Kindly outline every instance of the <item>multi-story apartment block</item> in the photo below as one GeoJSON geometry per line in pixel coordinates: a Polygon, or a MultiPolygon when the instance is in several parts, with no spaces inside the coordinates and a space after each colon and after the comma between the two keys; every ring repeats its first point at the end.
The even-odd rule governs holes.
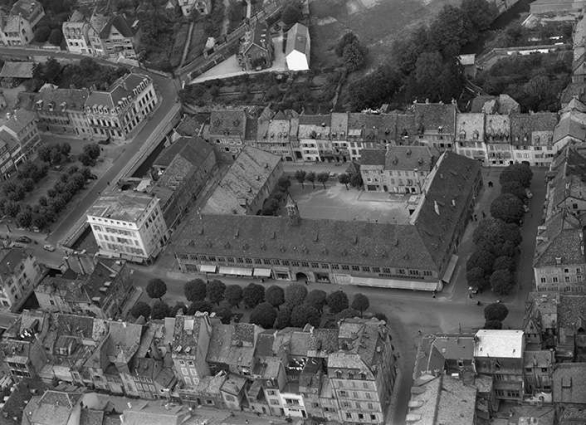
{"type": "Polygon", "coordinates": [[[88,89],[63,89],[48,87],[42,88],[38,93],[23,92],[19,94],[19,104],[22,108],[27,110],[36,114],[38,131],[56,134],[62,134],[80,137],[86,139],[93,137],[92,129],[86,118],[85,111],[85,104],[89,94],[88,89]]]}
{"type": "Polygon", "coordinates": [[[199,137],[181,137],[159,155],[153,164],[153,177],[155,181],[149,192],[153,194],[160,199],[163,216],[168,228],[172,229],[183,217],[193,202],[198,196],[217,167],[216,155],[211,145],[199,137]]]}
{"type": "Polygon", "coordinates": [[[484,132],[485,130],[485,113],[462,113],[457,115],[455,150],[461,155],[477,160],[483,164],[488,164],[487,149],[484,132]]]}
{"type": "Polygon", "coordinates": [[[210,13],[212,9],[212,4],[211,0],[179,0],[178,2],[182,12],[183,16],[190,16],[193,11],[194,11],[201,15],[206,15],[210,13]]]}
{"type": "Polygon", "coordinates": [[[513,156],[511,148],[511,133],[510,117],[506,115],[488,114],[485,117],[485,128],[484,132],[488,155],[488,161],[490,165],[509,165],[513,163],[513,156]]]}
{"type": "Polygon", "coordinates": [[[157,95],[151,78],[143,74],[131,73],[120,78],[106,91],[91,91],[85,102],[85,110],[86,118],[93,131],[93,137],[100,139],[125,140],[138,125],[145,120],[150,113],[154,110],[157,103],[157,95]]]}
{"type": "Polygon", "coordinates": [[[62,29],[68,52],[79,54],[93,54],[94,50],[90,40],[90,31],[94,33],[94,37],[97,35],[91,26],[89,21],[82,11],[78,10],[75,10],[67,21],[63,22],[62,29]]]}
{"type": "Polygon", "coordinates": [[[280,156],[285,162],[301,159],[301,152],[294,150],[294,145],[293,141],[297,136],[297,128],[294,124],[294,119],[299,116],[294,110],[280,111],[276,113],[268,109],[258,118],[256,138],[250,145],[262,150],[280,156]]]}
{"type": "Polygon", "coordinates": [[[227,111],[212,111],[210,118],[210,124],[207,133],[207,140],[215,146],[220,157],[230,161],[234,160],[243,147],[246,134],[247,116],[245,111],[229,110],[227,111]]]}
{"type": "Polygon", "coordinates": [[[512,114],[510,117],[511,121],[511,137],[514,161],[519,162],[527,162],[531,165],[538,166],[546,166],[550,164],[555,153],[553,138],[554,129],[557,123],[557,114],[548,112],[539,112],[541,113],[521,114],[512,114]]]}
{"type": "Polygon", "coordinates": [[[33,291],[35,286],[42,277],[43,272],[34,256],[22,248],[11,248],[0,251],[0,308],[15,310],[20,307],[33,291]]]}
{"type": "Polygon", "coordinates": [[[22,162],[29,159],[41,141],[40,135],[37,127],[35,114],[21,108],[11,112],[6,113],[6,117],[0,120],[0,140],[4,141],[8,146],[12,161],[16,167],[22,162]]]}
{"type": "Polygon", "coordinates": [[[29,44],[33,40],[35,27],[38,23],[45,15],[43,7],[40,3],[35,0],[18,0],[11,8],[9,15],[5,15],[3,11],[0,17],[0,32],[2,43],[9,46],[21,46],[29,44]]]}
{"type": "Polygon", "coordinates": [[[197,386],[201,379],[210,375],[210,368],[206,360],[212,335],[212,326],[207,313],[199,314],[199,313],[194,316],[178,315],[175,320],[172,347],[172,357],[176,375],[181,383],[181,391],[188,393],[192,391],[195,386],[197,386]]]}
{"type": "Polygon", "coordinates": [[[87,38],[92,49],[91,53],[100,56],[106,56],[115,59],[137,59],[135,48],[139,38],[138,21],[131,24],[124,15],[117,15],[107,16],[100,14],[93,14],[89,20],[89,24],[87,31],[87,38]]]}
{"type": "Polygon", "coordinates": [[[283,164],[280,157],[259,149],[247,146],[243,149],[206,202],[202,212],[207,214],[248,215],[258,214],[262,209],[264,202],[272,192],[283,172],[283,164]]]}
{"type": "Polygon", "coordinates": [[[385,150],[362,150],[360,171],[367,191],[380,191],[401,194],[420,194],[426,179],[433,167],[435,159],[429,147],[425,146],[390,146],[385,150]]]}
{"type": "Polygon", "coordinates": [[[524,358],[525,346],[524,332],[519,330],[488,330],[482,329],[475,334],[474,343],[474,355],[476,370],[478,374],[493,376],[496,397],[501,400],[522,401],[525,389],[524,382],[524,374],[525,362],[524,358]]]}
{"type": "Polygon", "coordinates": [[[46,276],[35,289],[35,295],[41,309],[46,311],[89,315],[104,319],[118,319],[126,309],[127,310],[133,288],[130,270],[124,262],[117,260],[99,259],[93,271],[87,275],[80,275],[73,278],[62,276],[46,276]]]}
{"type": "Polygon", "coordinates": [[[427,145],[441,152],[448,150],[452,150],[455,137],[455,133],[456,115],[458,111],[455,102],[451,104],[435,103],[415,103],[412,108],[415,115],[415,122],[420,143],[427,145]]]}
{"type": "Polygon", "coordinates": [[[100,253],[108,257],[120,258],[138,262],[150,261],[158,255],[168,238],[168,230],[160,206],[160,200],[147,194],[122,192],[101,196],[87,212],[88,222],[92,229],[95,238],[100,248],[100,253]]]}

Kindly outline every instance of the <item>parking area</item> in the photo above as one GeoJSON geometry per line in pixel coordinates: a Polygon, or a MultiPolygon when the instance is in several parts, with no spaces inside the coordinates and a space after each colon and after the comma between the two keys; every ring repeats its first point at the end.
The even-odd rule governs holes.
{"type": "Polygon", "coordinates": [[[305,183],[304,188],[298,183],[294,181],[290,189],[291,196],[297,202],[301,217],[316,219],[331,219],[345,221],[368,221],[381,223],[404,224],[408,223],[411,210],[415,208],[413,204],[414,199],[401,196],[394,196],[387,193],[372,193],[352,188],[346,189],[344,185],[334,182],[326,183],[326,190],[321,183],[316,182],[314,190],[311,183],[305,183]]]}

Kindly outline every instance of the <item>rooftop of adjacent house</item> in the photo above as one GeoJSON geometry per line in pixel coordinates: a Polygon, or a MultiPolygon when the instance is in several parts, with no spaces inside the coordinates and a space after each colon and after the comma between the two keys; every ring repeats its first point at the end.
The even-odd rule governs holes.
{"type": "Polygon", "coordinates": [[[185,114],[175,129],[178,134],[182,136],[201,136],[205,125],[209,125],[210,121],[210,113],[200,113],[192,115],[190,114],[185,114]]]}
{"type": "Polygon", "coordinates": [[[224,382],[221,387],[221,391],[235,396],[239,396],[245,386],[247,382],[247,379],[241,376],[235,375],[230,373],[227,378],[224,382]]]}
{"type": "Polygon", "coordinates": [[[260,191],[266,186],[267,182],[281,162],[281,157],[259,149],[248,146],[243,149],[215,189],[204,207],[202,212],[206,214],[248,214],[248,208],[251,202],[255,202],[260,191]]]}
{"type": "Polygon", "coordinates": [[[209,133],[211,138],[222,136],[239,136],[244,138],[246,130],[245,128],[247,123],[245,111],[233,110],[223,110],[219,111],[211,111],[209,133]]]}
{"type": "Polygon", "coordinates": [[[85,15],[81,10],[77,9],[75,10],[74,10],[67,22],[69,23],[73,23],[84,22],[86,19],[85,15]]]}
{"type": "Polygon", "coordinates": [[[434,164],[434,156],[428,146],[389,146],[386,151],[374,150],[361,150],[361,165],[384,165],[384,170],[430,171],[434,164]],[[375,157],[373,163],[369,162],[375,157]],[[383,157],[381,162],[381,153],[383,157]]]}
{"type": "Polygon", "coordinates": [[[88,216],[98,217],[129,222],[137,222],[146,211],[154,199],[152,196],[142,193],[125,191],[126,192],[111,194],[102,194],[87,211],[88,216]]]}
{"type": "Polygon", "coordinates": [[[15,270],[23,261],[31,256],[25,249],[21,248],[13,247],[15,248],[4,249],[0,250],[0,276],[4,279],[12,276],[15,270]]]}
{"type": "Polygon", "coordinates": [[[79,303],[90,303],[91,299],[83,288],[83,283],[81,280],[73,279],[67,279],[60,276],[46,276],[35,288],[35,293],[40,294],[40,293],[63,298],[66,302],[79,303]]]}
{"type": "Polygon", "coordinates": [[[204,330],[207,322],[209,325],[209,320],[206,312],[205,314],[197,313],[193,316],[178,315],[175,320],[173,335],[173,341],[172,345],[173,349],[173,355],[180,355],[195,356],[200,335],[203,326],[204,330]]]}
{"type": "Polygon", "coordinates": [[[431,103],[416,103],[412,106],[415,113],[415,120],[420,131],[442,132],[448,134],[455,134],[455,124],[457,108],[455,104],[431,103]]]}
{"type": "Polygon", "coordinates": [[[12,7],[9,15],[20,16],[28,20],[32,18],[33,12],[40,9],[42,10],[42,5],[35,0],[18,0],[12,7]]]}
{"type": "Polygon", "coordinates": [[[121,77],[113,83],[107,91],[92,91],[89,95],[85,103],[86,107],[100,106],[110,108],[115,108],[120,105],[123,105],[125,101],[134,97],[134,90],[138,88],[143,82],[150,83],[152,78],[144,74],[132,73],[128,73],[121,77]]]}
{"type": "Polygon", "coordinates": [[[474,357],[509,358],[516,358],[521,359],[523,355],[524,343],[524,332],[519,330],[492,330],[480,329],[475,335],[474,357]]]}
{"type": "Polygon", "coordinates": [[[44,383],[39,379],[24,378],[14,386],[14,390],[10,394],[1,410],[0,421],[1,425],[22,425],[26,419],[22,417],[29,412],[32,414],[32,407],[36,407],[38,401],[43,393],[51,387],[44,383]],[[34,398],[37,402],[28,403],[34,398]]]}
{"type": "Polygon", "coordinates": [[[535,267],[545,267],[567,265],[577,265],[586,263],[586,258],[583,251],[583,229],[579,219],[578,219],[564,210],[558,212],[546,221],[538,230],[534,259],[533,263],[535,267]]]}
{"type": "Polygon", "coordinates": [[[485,113],[463,113],[457,115],[457,133],[456,138],[466,140],[484,140],[484,127],[485,113]]]}
{"type": "Polygon", "coordinates": [[[135,31],[132,24],[128,21],[124,15],[117,14],[109,18],[108,18],[104,26],[100,29],[96,28],[99,32],[100,39],[107,39],[110,37],[112,29],[113,28],[120,34],[124,37],[131,38],[135,35],[135,31]]]}
{"type": "Polygon", "coordinates": [[[139,400],[133,403],[130,403],[130,407],[123,412],[123,418],[122,422],[126,425],[158,425],[162,424],[169,425],[179,425],[192,415],[188,407],[184,405],[171,405],[166,401],[151,401],[139,400]]]}
{"type": "Polygon", "coordinates": [[[49,390],[47,390],[40,399],[30,418],[31,423],[42,425],[60,425],[68,423],[75,407],[80,400],[82,395],[81,393],[71,393],[49,390]]]}
{"type": "Polygon", "coordinates": [[[440,375],[436,377],[428,376],[426,380],[411,388],[411,397],[409,403],[409,412],[406,417],[406,421],[409,423],[434,424],[437,413],[440,397],[442,380],[443,376],[440,375]]]}
{"type": "Polygon", "coordinates": [[[202,377],[194,388],[196,393],[204,395],[208,395],[214,397],[218,397],[221,395],[220,390],[227,377],[225,373],[219,373],[214,376],[210,376],[202,377]]]}
{"type": "Polygon", "coordinates": [[[80,412],[80,418],[79,425],[106,425],[104,422],[105,416],[105,412],[101,411],[86,409],[82,409],[80,412]]]}
{"type": "Polygon", "coordinates": [[[478,96],[473,99],[471,103],[470,110],[471,113],[479,113],[494,114],[496,113],[506,115],[513,113],[520,113],[520,104],[517,102],[507,94],[502,94],[497,97],[496,96],[484,95],[478,96]]]}
{"type": "Polygon", "coordinates": [[[535,132],[545,133],[550,133],[552,138],[554,130],[558,120],[557,114],[549,112],[540,112],[529,114],[514,114],[510,116],[511,128],[511,140],[514,145],[546,145],[552,141],[549,135],[541,134],[532,134],[535,132]]]}
{"type": "Polygon", "coordinates": [[[586,363],[558,363],[554,368],[552,379],[553,383],[552,388],[554,403],[565,403],[586,404],[586,381],[580,377],[586,376],[586,363]]]}
{"type": "Polygon", "coordinates": [[[21,62],[14,62],[6,61],[4,64],[0,73],[0,78],[10,78],[29,79],[33,77],[33,70],[36,63],[27,61],[21,62]]]}
{"type": "Polygon", "coordinates": [[[140,344],[143,326],[138,324],[130,323],[126,322],[110,321],[109,327],[108,346],[106,354],[112,363],[128,363],[135,354],[140,344]]]}
{"type": "Polygon", "coordinates": [[[20,108],[10,112],[7,112],[4,116],[0,116],[0,126],[5,126],[14,132],[18,134],[24,129],[32,122],[36,120],[36,116],[33,112],[25,110],[26,109],[20,108]]]}
{"type": "Polygon", "coordinates": [[[547,368],[553,366],[555,362],[555,352],[552,348],[552,350],[526,350],[524,354],[524,363],[526,368],[547,368]]]}
{"type": "Polygon", "coordinates": [[[155,160],[153,163],[153,167],[165,168],[170,167],[173,162],[180,156],[186,159],[187,161],[195,166],[201,166],[207,159],[209,155],[213,150],[212,146],[200,137],[181,137],[164,149],[155,160]]]}
{"type": "Polygon", "coordinates": [[[265,22],[258,22],[252,29],[249,40],[247,40],[249,45],[254,44],[262,48],[266,49],[272,42],[268,26],[265,22]]]}
{"type": "MultiPolygon", "coordinates": [[[[356,318],[352,319],[345,319],[340,322],[338,326],[338,340],[341,350],[347,353],[353,353],[358,354],[367,367],[371,367],[379,362],[382,357],[387,336],[387,329],[382,322],[376,319],[369,320],[356,318]]],[[[391,353],[384,353],[388,356],[391,353]]]]}
{"type": "Polygon", "coordinates": [[[72,110],[77,111],[84,111],[85,104],[90,92],[86,89],[56,89],[49,87],[36,93],[23,92],[19,93],[19,106],[27,110],[32,111],[64,112],[72,110]]]}
{"type": "MultiPolygon", "coordinates": [[[[485,135],[490,137],[491,136],[502,136],[506,137],[510,136],[511,126],[511,119],[509,115],[487,114],[485,118],[485,135]]],[[[507,143],[509,141],[503,142],[503,138],[495,140],[489,139],[488,142],[503,143],[507,143]]]]}
{"type": "Polygon", "coordinates": [[[294,51],[299,52],[303,54],[309,55],[310,47],[310,37],[308,28],[304,24],[297,23],[288,30],[287,36],[286,50],[285,54],[286,56],[294,51]]]}
{"type": "Polygon", "coordinates": [[[465,384],[461,379],[450,376],[443,376],[437,415],[437,424],[464,425],[474,423],[476,404],[477,390],[475,386],[465,384]]]}
{"type": "Polygon", "coordinates": [[[566,295],[561,295],[558,307],[558,326],[562,328],[568,328],[577,331],[580,327],[586,330],[586,295],[566,295]]]}
{"type": "Polygon", "coordinates": [[[254,354],[256,338],[262,329],[257,326],[250,324],[236,324],[226,325],[219,323],[214,323],[212,327],[212,335],[210,342],[206,359],[208,362],[229,365],[234,365],[246,367],[252,367],[254,360],[254,354]]]}
{"type": "Polygon", "coordinates": [[[553,142],[555,143],[567,137],[579,140],[584,140],[586,137],[586,113],[576,108],[572,108],[570,103],[562,112],[559,121],[554,130],[553,142]]]}

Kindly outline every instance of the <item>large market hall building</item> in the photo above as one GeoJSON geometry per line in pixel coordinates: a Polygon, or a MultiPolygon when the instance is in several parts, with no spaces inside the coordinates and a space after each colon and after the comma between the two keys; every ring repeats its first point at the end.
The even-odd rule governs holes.
{"type": "Polygon", "coordinates": [[[236,276],[272,277],[280,280],[322,282],[431,291],[439,291],[451,279],[457,260],[455,253],[473,211],[477,195],[482,185],[481,167],[479,162],[447,151],[439,159],[431,171],[422,191],[422,199],[406,224],[398,224],[304,218],[299,216],[297,205],[289,198],[286,217],[278,217],[243,215],[198,215],[189,222],[175,244],[174,249],[181,271],[236,276]]]}

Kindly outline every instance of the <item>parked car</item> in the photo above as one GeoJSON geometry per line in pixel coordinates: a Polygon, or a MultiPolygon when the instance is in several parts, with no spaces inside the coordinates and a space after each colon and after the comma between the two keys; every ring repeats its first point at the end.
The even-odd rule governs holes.
{"type": "Polygon", "coordinates": [[[55,251],[55,247],[49,244],[45,244],[43,247],[44,250],[51,252],[55,251]]]}
{"type": "Polygon", "coordinates": [[[29,237],[23,236],[21,236],[17,238],[16,237],[15,241],[21,243],[27,243],[27,244],[32,242],[32,241],[29,237]]]}

